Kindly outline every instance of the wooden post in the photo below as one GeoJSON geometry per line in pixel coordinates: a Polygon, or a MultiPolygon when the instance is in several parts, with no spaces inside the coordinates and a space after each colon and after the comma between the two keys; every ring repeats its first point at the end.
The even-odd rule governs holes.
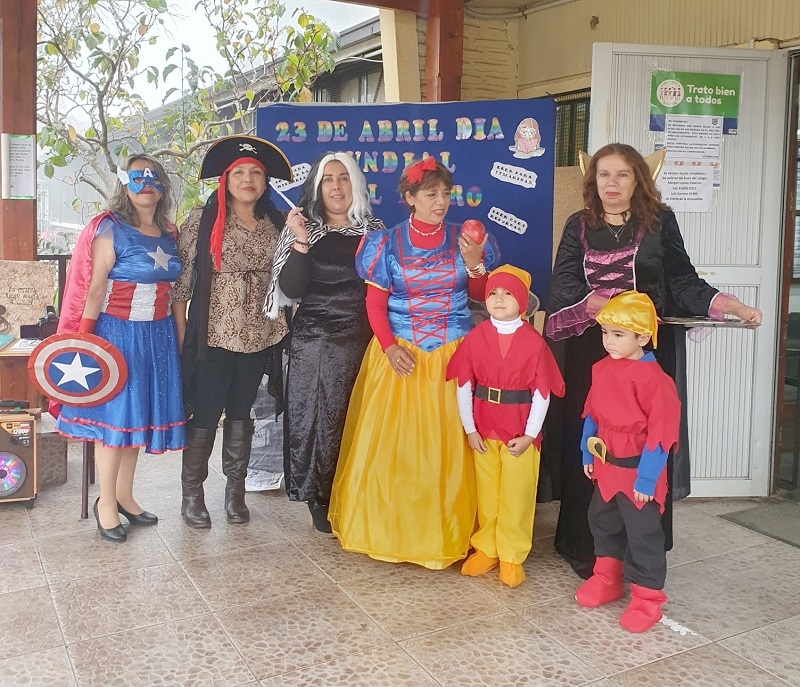
{"type": "Polygon", "coordinates": [[[426,34],[426,100],[430,102],[441,101],[457,101],[461,99],[461,83],[463,71],[464,0],[343,0],[351,4],[367,5],[384,9],[415,12],[417,16],[427,19],[426,34]]]}
{"type": "Polygon", "coordinates": [[[428,8],[426,44],[426,100],[430,102],[439,101],[457,101],[461,99],[461,83],[463,71],[464,5],[463,0],[430,0],[428,8]]]}
{"type": "MultiPolygon", "coordinates": [[[[34,134],[36,130],[35,109],[37,0],[0,0],[0,132],[11,134],[34,134]]],[[[0,260],[36,260],[37,250],[36,200],[4,200],[0,199],[0,260]]],[[[38,396],[28,380],[25,357],[0,360],[0,398],[21,400],[28,399],[35,408],[38,396]]]]}
{"type": "MultiPolygon", "coordinates": [[[[17,134],[36,134],[35,108],[37,0],[16,0],[16,2],[0,2],[0,133],[17,134]]],[[[37,251],[36,200],[0,200],[0,258],[8,260],[35,260],[37,251]]]]}

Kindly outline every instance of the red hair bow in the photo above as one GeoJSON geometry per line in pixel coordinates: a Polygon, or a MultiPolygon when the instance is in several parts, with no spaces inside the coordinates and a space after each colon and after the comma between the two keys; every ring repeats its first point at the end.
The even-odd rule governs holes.
{"type": "Polygon", "coordinates": [[[436,160],[431,156],[408,167],[405,172],[408,180],[413,184],[417,184],[421,182],[425,171],[434,171],[437,167],[436,160]]]}

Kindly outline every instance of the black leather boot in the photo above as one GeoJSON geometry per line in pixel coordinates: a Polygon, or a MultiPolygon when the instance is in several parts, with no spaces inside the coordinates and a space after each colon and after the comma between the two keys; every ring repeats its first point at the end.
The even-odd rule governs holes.
{"type": "Polygon", "coordinates": [[[223,439],[222,462],[223,473],[227,478],[225,493],[225,508],[228,521],[234,523],[244,523],[249,521],[250,515],[245,502],[245,482],[250,455],[254,424],[252,419],[237,421],[230,421],[226,419],[223,425],[223,439]]]}
{"type": "Polygon", "coordinates": [[[181,513],[186,524],[193,528],[209,528],[212,522],[204,501],[203,483],[208,475],[208,462],[214,443],[216,433],[212,430],[199,428],[186,425],[187,447],[183,452],[181,481],[182,485],[182,500],[181,513]]]}

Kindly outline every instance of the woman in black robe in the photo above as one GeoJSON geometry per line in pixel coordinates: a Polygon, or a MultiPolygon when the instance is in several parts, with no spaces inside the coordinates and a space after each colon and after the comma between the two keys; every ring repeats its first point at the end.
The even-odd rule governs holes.
{"type": "Polygon", "coordinates": [[[383,228],[383,224],[371,215],[365,178],[351,157],[343,153],[328,153],[314,164],[303,187],[298,207],[290,212],[277,249],[266,307],[269,316],[276,318],[282,306],[301,300],[292,320],[284,416],[284,464],[286,489],[291,500],[308,502],[315,530],[324,534],[331,534],[327,513],[349,399],[366,348],[372,336],[365,308],[366,284],[356,273],[354,257],[363,235],[370,230],[383,228]]]}
{"type": "MultiPolygon", "coordinates": [[[[591,379],[591,366],[605,355],[599,327],[595,326],[594,315],[611,296],[631,288],[645,293],[653,300],[659,317],[704,316],[720,319],[729,314],[749,322],[761,322],[761,312],[712,287],[699,277],[686,252],[675,215],[661,200],[646,161],[634,148],[623,144],[610,144],[600,149],[589,162],[583,181],[584,210],[571,216],[567,221],[553,269],[547,312],[546,335],[554,341],[564,340],[562,369],[567,391],[560,410],[552,407],[546,424],[549,439],[542,451],[560,449],[560,511],[555,540],[555,548],[584,580],[591,576],[594,563],[593,540],[588,526],[587,511],[594,485],[584,476],[581,452],[582,414],[591,379]]],[[[665,530],[667,551],[672,548],[672,502],[690,494],[690,476],[686,400],[685,328],[661,324],[658,333],[659,347],[654,352],[662,368],[675,380],[682,405],[681,431],[678,450],[667,461],[670,495],[662,521],[665,530]]],[[[558,464],[558,457],[547,461],[551,465],[558,464]]]]}

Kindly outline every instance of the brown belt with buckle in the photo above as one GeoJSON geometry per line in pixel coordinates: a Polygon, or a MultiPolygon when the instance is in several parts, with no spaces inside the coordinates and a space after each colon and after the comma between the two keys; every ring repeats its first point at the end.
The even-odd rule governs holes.
{"type": "Polygon", "coordinates": [[[507,390],[489,387],[478,384],[475,389],[475,396],[476,398],[496,404],[523,404],[532,402],[532,395],[529,389],[521,390],[507,390]]]}

